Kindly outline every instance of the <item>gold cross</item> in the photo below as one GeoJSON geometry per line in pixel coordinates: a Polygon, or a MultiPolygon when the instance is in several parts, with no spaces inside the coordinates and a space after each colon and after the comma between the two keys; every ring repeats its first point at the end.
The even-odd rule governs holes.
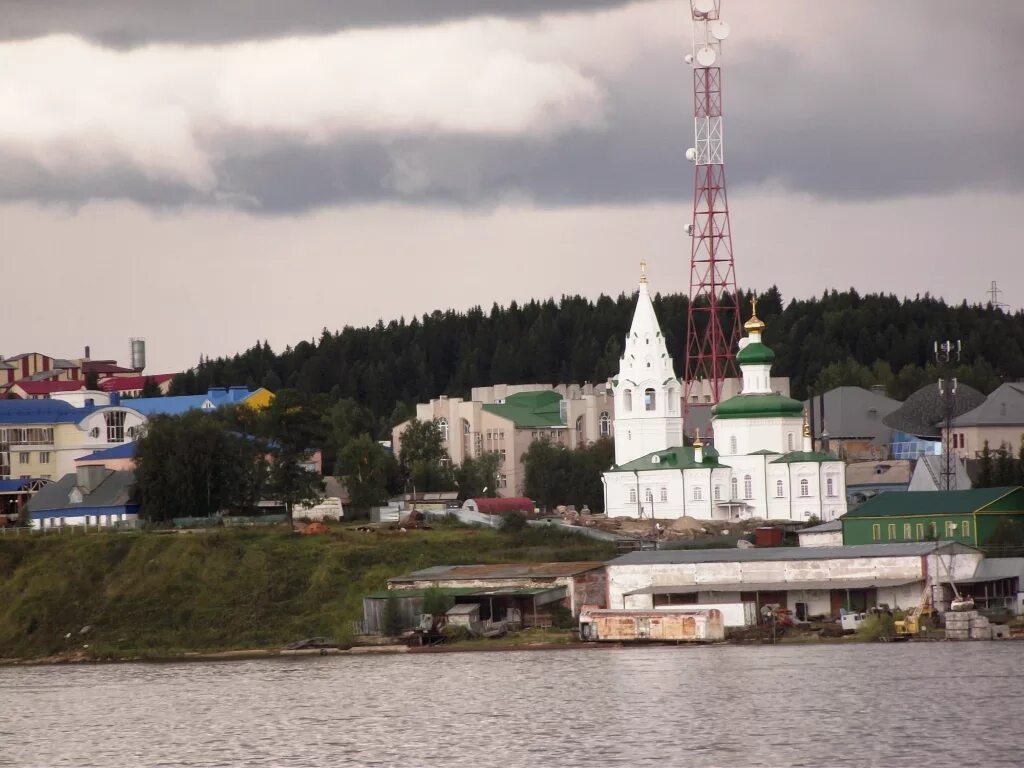
{"type": "Polygon", "coordinates": [[[756,316],[756,312],[757,302],[758,300],[756,295],[754,295],[751,300],[752,304],[752,316],[756,316]]]}

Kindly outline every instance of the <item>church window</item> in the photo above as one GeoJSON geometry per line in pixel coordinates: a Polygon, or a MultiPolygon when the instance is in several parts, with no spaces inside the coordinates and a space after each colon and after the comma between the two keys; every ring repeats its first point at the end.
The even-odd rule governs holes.
{"type": "Polygon", "coordinates": [[[800,481],[800,496],[805,497],[809,496],[809,481],[805,478],[800,481]]]}
{"type": "Polygon", "coordinates": [[[629,493],[629,502],[635,504],[637,501],[637,493],[635,488],[630,488],[629,493]]]}
{"type": "Polygon", "coordinates": [[[744,499],[752,499],[752,477],[749,475],[744,475],[744,499]]]}
{"type": "Polygon", "coordinates": [[[730,455],[736,455],[738,451],[737,448],[737,439],[735,435],[731,436],[729,440],[730,450],[730,455]]]}
{"type": "Polygon", "coordinates": [[[734,477],[731,480],[731,499],[735,501],[738,497],[738,479],[734,477]]]}
{"type": "Polygon", "coordinates": [[[599,421],[599,432],[602,437],[608,437],[611,433],[611,420],[608,412],[606,411],[601,413],[599,421]]]}
{"type": "Polygon", "coordinates": [[[776,480],[776,497],[781,498],[784,496],[784,484],[782,480],[776,480]]]}
{"type": "Polygon", "coordinates": [[[668,403],[668,408],[669,412],[675,412],[677,405],[677,396],[676,392],[674,388],[670,388],[667,393],[668,403]]]}
{"type": "Polygon", "coordinates": [[[702,488],[699,486],[693,486],[693,501],[702,501],[702,488]]]}
{"type": "Polygon", "coordinates": [[[788,451],[794,451],[794,437],[792,432],[787,435],[787,447],[788,451]]]}
{"type": "Polygon", "coordinates": [[[577,444],[582,445],[584,441],[584,419],[581,415],[576,422],[576,430],[577,444]]]}
{"type": "Polygon", "coordinates": [[[654,388],[647,388],[644,393],[644,402],[646,411],[654,411],[656,408],[656,394],[654,388]]]}
{"type": "Polygon", "coordinates": [[[663,487],[660,490],[660,498],[661,502],[668,502],[668,495],[667,488],[663,487]]]}
{"type": "Polygon", "coordinates": [[[437,426],[440,433],[442,441],[447,442],[449,434],[449,425],[447,419],[443,417],[437,420],[437,426]]]}
{"type": "Polygon", "coordinates": [[[623,392],[623,400],[624,408],[627,412],[632,410],[632,389],[625,389],[623,392]]]}
{"type": "Polygon", "coordinates": [[[826,492],[828,497],[834,497],[835,495],[834,478],[830,477],[826,479],[826,492]]]}
{"type": "Polygon", "coordinates": [[[910,523],[905,523],[903,526],[903,536],[904,540],[908,541],[912,540],[912,527],[910,523]]]}

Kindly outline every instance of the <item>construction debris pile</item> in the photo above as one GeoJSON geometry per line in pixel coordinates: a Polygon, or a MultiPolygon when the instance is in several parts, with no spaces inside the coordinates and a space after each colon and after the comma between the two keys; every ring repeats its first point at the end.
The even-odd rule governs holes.
{"type": "Polygon", "coordinates": [[[725,521],[698,520],[694,518],[685,516],[669,521],[653,521],[649,518],[626,518],[620,517],[610,518],[599,515],[578,515],[568,521],[573,524],[589,527],[629,537],[655,537],[668,540],[689,540],[727,536],[744,537],[752,533],[765,522],[756,519],[725,521]]]}

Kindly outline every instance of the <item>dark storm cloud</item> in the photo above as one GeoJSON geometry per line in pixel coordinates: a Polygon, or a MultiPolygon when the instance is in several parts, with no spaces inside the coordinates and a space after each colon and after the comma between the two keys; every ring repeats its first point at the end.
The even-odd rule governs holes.
{"type": "Polygon", "coordinates": [[[155,42],[212,43],[301,34],[321,34],[352,28],[426,24],[485,15],[524,17],[543,13],[608,8],[626,4],[630,0],[74,0],[25,0],[0,10],[0,39],[23,39],[58,33],[69,33],[118,47],[155,42]]]}
{"type": "MultiPolygon", "coordinates": [[[[835,42],[843,66],[824,69],[821,59],[773,39],[730,50],[724,66],[726,155],[731,189],[774,182],[791,190],[827,199],[885,199],[914,194],[938,194],[973,188],[1021,189],[1024,184],[1024,154],[1019,147],[1024,125],[1024,102],[1017,91],[1024,66],[1024,14],[1011,8],[994,22],[964,22],[953,3],[905,5],[899,27],[910,31],[898,47],[869,36],[873,21],[835,42]],[[956,22],[959,46],[976,49],[972,68],[951,50],[948,27],[956,22]]],[[[432,133],[351,137],[317,144],[286,138],[239,136],[237,141],[222,141],[215,153],[216,192],[200,192],[165,182],[154,182],[127,169],[67,180],[24,163],[0,179],[0,197],[78,203],[93,197],[124,197],[157,206],[189,202],[240,207],[267,213],[300,212],[326,206],[386,201],[474,207],[524,197],[548,206],[681,200],[692,196],[693,169],[683,155],[692,142],[691,75],[678,50],[653,46],[616,75],[598,75],[606,95],[606,119],[601,125],[538,137],[432,133]]],[[[453,13],[483,3],[421,3],[453,13]]],[[[556,7],[540,0],[491,6],[556,7]]],[[[422,7],[417,3],[392,3],[390,13],[422,7]]],[[[376,3],[344,3],[368,15],[376,3]]],[[[327,13],[328,4],[303,4],[327,13]]],[[[562,5],[613,5],[581,2],[562,5]]]]}

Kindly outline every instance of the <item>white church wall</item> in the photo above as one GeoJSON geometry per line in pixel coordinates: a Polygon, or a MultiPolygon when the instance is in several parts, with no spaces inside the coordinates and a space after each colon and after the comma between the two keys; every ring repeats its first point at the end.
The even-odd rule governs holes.
{"type": "Polygon", "coordinates": [[[769,450],[781,454],[801,449],[802,418],[743,418],[714,420],[715,447],[719,452],[725,464],[727,458],[739,454],[747,454],[760,450],[769,450]]]}

